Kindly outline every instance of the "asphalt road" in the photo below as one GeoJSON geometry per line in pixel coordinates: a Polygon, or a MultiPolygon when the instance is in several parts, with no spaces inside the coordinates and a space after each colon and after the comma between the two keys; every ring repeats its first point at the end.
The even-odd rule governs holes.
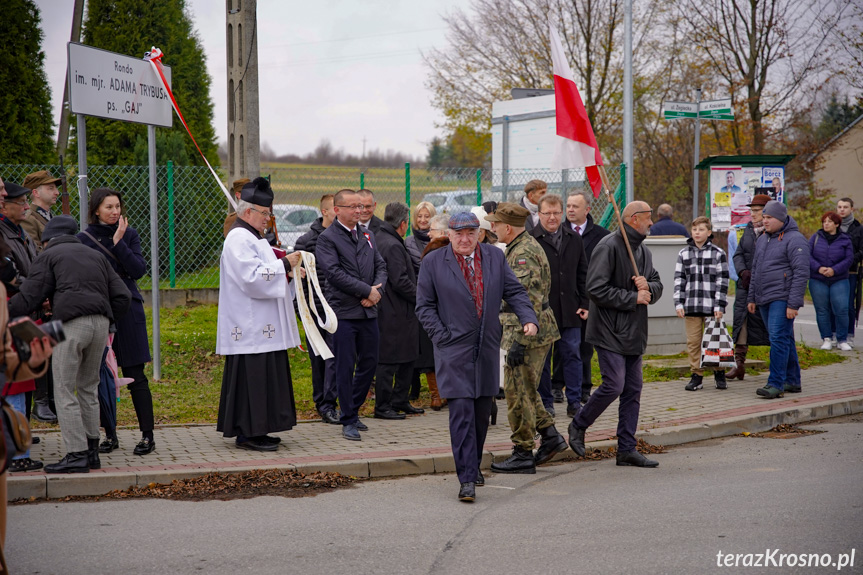
{"type": "Polygon", "coordinates": [[[458,481],[452,474],[366,482],[354,488],[298,499],[267,497],[239,501],[191,503],[154,500],[40,504],[10,507],[7,558],[12,574],[36,574],[301,573],[305,574],[370,573],[556,573],[599,574],[712,573],[836,573],[836,566],[812,568],[788,567],[743,568],[743,563],[765,553],[778,563],[781,554],[816,554],[827,563],[849,560],[839,555],[854,553],[854,563],[839,572],[863,573],[863,414],[811,426],[827,433],[780,439],[736,437],[677,447],[655,456],[662,463],[658,469],[617,468],[613,460],[561,464],[541,468],[536,475],[490,476],[473,505],[457,502],[458,481]],[[716,567],[730,553],[739,567],[716,567]]]}

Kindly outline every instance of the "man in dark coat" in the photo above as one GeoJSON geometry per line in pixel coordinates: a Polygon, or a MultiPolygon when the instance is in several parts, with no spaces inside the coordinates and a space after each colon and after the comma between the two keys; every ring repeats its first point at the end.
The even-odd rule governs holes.
{"type": "Polygon", "coordinates": [[[685,226],[673,220],[673,208],[668,204],[661,204],[657,209],[657,213],[658,219],[653,225],[650,231],[650,236],[682,236],[689,238],[689,233],[685,226]]]}
{"type": "MultiPolygon", "coordinates": [[[[313,400],[323,422],[330,424],[339,424],[339,419],[336,411],[337,393],[335,383],[334,358],[325,360],[320,356],[315,354],[306,337],[306,345],[310,359],[312,378],[313,400]]],[[[335,218],[333,206],[334,194],[326,194],[321,197],[320,206],[322,216],[312,223],[308,232],[297,239],[293,248],[297,251],[305,251],[314,255],[316,251],[317,240],[321,233],[330,226],[335,218]]],[[[316,261],[316,267],[319,284],[323,293],[326,293],[326,277],[316,261]]],[[[332,346],[332,336],[324,329],[321,334],[328,347],[332,346]]],[[[320,317],[324,317],[325,312],[319,299],[315,298],[316,307],[320,317]]],[[[303,289],[307,289],[307,282],[299,282],[303,289]]],[[[310,301],[307,293],[306,301],[310,301]]]]}
{"type": "Polygon", "coordinates": [[[842,219],[840,229],[851,237],[852,245],[854,252],[854,260],[849,275],[849,325],[847,342],[853,346],[854,336],[859,310],[861,283],[861,277],[860,268],[863,261],[863,227],[854,217],[853,210],[854,204],[852,198],[844,197],[837,202],[837,213],[842,219]]]}
{"type": "Polygon", "coordinates": [[[318,237],[316,256],[327,280],[327,300],[338,318],[338,327],[333,337],[336,381],[341,411],[342,434],[347,440],[361,441],[360,431],[368,428],[358,419],[358,412],[366,397],[378,362],[379,338],[377,305],[381,299],[387,279],[386,264],[376,247],[376,242],[373,232],[358,223],[363,205],[361,196],[352,190],[343,190],[336,194],[334,201],[335,222],[318,237]]]}
{"type": "Polygon", "coordinates": [[[473,213],[455,213],[450,220],[450,245],[429,253],[424,257],[418,282],[416,314],[434,344],[436,376],[441,395],[449,400],[449,425],[454,459],[460,484],[459,499],[468,502],[475,500],[475,484],[485,482],[479,470],[494,395],[499,391],[501,325],[498,312],[502,301],[506,301],[522,323],[525,335],[535,335],[538,330],[538,321],[526,291],[507,264],[502,249],[486,244],[478,244],[479,221],[473,213]]]}
{"type": "Polygon", "coordinates": [[[412,261],[403,240],[409,225],[410,211],[407,205],[395,202],[386,206],[384,220],[376,237],[378,250],[386,263],[387,273],[387,284],[379,306],[378,322],[380,335],[379,358],[375,381],[375,417],[386,419],[404,419],[406,414],[423,414],[423,410],[412,406],[409,402],[409,391],[414,362],[419,354],[419,324],[414,311],[416,303],[416,277],[412,261]]]}
{"type": "MultiPolygon", "coordinates": [[[[567,225],[575,232],[580,235],[583,241],[586,261],[589,266],[592,253],[598,242],[604,237],[610,233],[607,229],[595,223],[590,212],[592,198],[584,191],[578,191],[570,194],[566,202],[567,220],[567,225]]],[[[592,387],[592,360],[594,352],[593,345],[586,340],[587,323],[591,320],[587,319],[582,321],[580,351],[582,363],[582,388],[581,403],[585,403],[590,395],[592,387]]],[[[559,396],[555,396],[555,401],[562,402],[564,398],[562,392],[559,396]]]]}
{"type": "Polygon", "coordinates": [[[531,232],[545,252],[551,271],[551,288],[548,295],[548,300],[555,317],[561,338],[553,344],[551,352],[546,359],[539,389],[545,407],[551,406],[553,400],[552,389],[556,380],[562,386],[558,389],[562,392],[565,385],[568,408],[566,413],[572,417],[581,401],[582,391],[583,368],[580,350],[582,325],[588,316],[588,300],[586,291],[587,263],[581,236],[568,225],[562,225],[563,204],[558,196],[546,195],[540,202],[540,224],[531,232]],[[553,361],[554,377],[550,376],[553,361]]]}
{"type": "Polygon", "coordinates": [[[623,228],[601,240],[594,251],[588,270],[587,289],[590,299],[589,309],[591,321],[588,325],[587,338],[596,348],[603,382],[577,413],[569,427],[570,446],[577,455],[585,456],[585,430],[619,397],[618,445],[617,466],[657,467],[659,462],[648,459],[637,451],[635,434],[637,429],[642,385],[642,356],[646,349],[648,333],[648,305],[656,302],[662,295],[663,287],[658,273],[653,266],[651,252],[642,244],[650,231],[652,210],[646,202],[636,201],[625,206],[622,214],[623,228]],[[639,274],[634,272],[624,239],[624,232],[628,239],[639,274]]]}

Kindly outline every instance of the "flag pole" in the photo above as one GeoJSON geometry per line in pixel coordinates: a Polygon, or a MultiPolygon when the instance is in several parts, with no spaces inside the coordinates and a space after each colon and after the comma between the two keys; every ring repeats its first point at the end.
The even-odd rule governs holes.
{"type": "Polygon", "coordinates": [[[623,237],[624,241],[635,276],[640,275],[628,237],[625,231],[623,222],[620,210],[617,204],[609,182],[607,174],[603,165],[597,166],[603,185],[606,189],[606,193],[612,203],[614,211],[618,221],[619,228],[623,237]]]}

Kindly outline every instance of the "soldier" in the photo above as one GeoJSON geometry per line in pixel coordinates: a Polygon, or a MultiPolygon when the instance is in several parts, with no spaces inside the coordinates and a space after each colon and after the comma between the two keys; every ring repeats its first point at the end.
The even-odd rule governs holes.
{"type": "Polygon", "coordinates": [[[503,462],[492,464],[492,471],[503,473],[535,473],[536,466],[547,462],[557,453],[566,449],[566,440],[555,430],[553,418],[544,407],[538,393],[538,385],[544,362],[552,343],[560,338],[548,297],[551,281],[551,271],[544,250],[532,236],[525,232],[525,222],[530,214],[526,208],[513,203],[500,203],[495,213],[485,216],[499,240],[507,245],[505,252],[507,261],[519,281],[527,291],[535,312],[540,321],[538,334],[534,337],[524,336],[521,323],[508,304],[501,307],[500,321],[503,329],[501,348],[507,350],[504,388],[508,409],[508,420],[513,431],[511,438],[514,443],[513,455],[503,462]],[[534,437],[538,429],[542,439],[540,447],[533,455],[534,437]]]}

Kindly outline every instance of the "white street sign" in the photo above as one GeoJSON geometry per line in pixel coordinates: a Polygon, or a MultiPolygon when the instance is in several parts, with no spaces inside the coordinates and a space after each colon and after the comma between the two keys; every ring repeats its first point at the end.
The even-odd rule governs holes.
{"type": "Polygon", "coordinates": [[[718,120],[734,120],[731,97],[726,99],[707,101],[701,101],[699,111],[698,118],[718,120]]]}
{"type": "MultiPolygon", "coordinates": [[[[71,42],[68,45],[68,57],[70,108],[72,113],[165,127],[172,127],[173,113],[170,98],[150,63],[139,58],[135,58],[71,42]]],[[[169,67],[163,66],[167,84],[171,86],[171,71],[169,67]]]]}
{"type": "Polygon", "coordinates": [[[668,119],[688,118],[695,119],[698,115],[698,103],[680,102],[671,102],[667,101],[663,103],[663,118],[668,119]]]}

